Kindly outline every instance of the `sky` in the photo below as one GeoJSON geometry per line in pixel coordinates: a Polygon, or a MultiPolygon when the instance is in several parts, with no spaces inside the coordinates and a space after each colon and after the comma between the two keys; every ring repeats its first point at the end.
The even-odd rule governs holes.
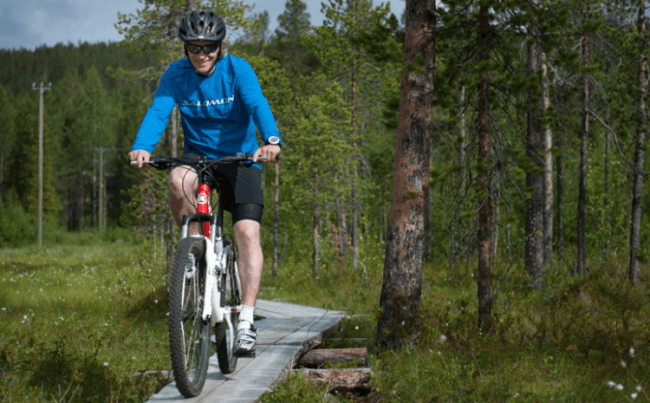
{"type": "MultiPolygon", "coordinates": [[[[0,49],[17,49],[24,48],[32,50],[40,46],[53,46],[58,43],[62,44],[85,42],[93,43],[100,42],[120,42],[123,38],[113,26],[118,20],[118,13],[135,13],[137,9],[144,7],[138,0],[0,0],[0,49]]],[[[255,4],[253,11],[258,13],[266,10],[270,13],[271,24],[270,28],[272,32],[278,27],[277,18],[284,10],[285,0],[244,0],[250,4],[255,4]]],[[[311,17],[312,26],[322,25],[321,0],[303,0],[311,17]]],[[[391,0],[391,10],[399,19],[405,6],[404,0],[391,0]]],[[[374,4],[380,4],[381,0],[375,0],[374,4]]]]}

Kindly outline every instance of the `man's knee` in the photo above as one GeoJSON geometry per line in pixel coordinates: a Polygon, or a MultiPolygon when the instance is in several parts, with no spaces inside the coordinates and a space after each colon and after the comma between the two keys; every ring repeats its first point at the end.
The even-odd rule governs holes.
{"type": "Polygon", "coordinates": [[[245,219],[236,222],[234,227],[236,235],[236,237],[242,241],[247,243],[252,246],[255,243],[259,244],[260,236],[260,224],[254,220],[245,219]]]}
{"type": "Polygon", "coordinates": [[[170,174],[168,183],[170,194],[174,197],[179,197],[185,195],[189,192],[193,195],[195,184],[196,174],[192,168],[185,166],[181,166],[173,169],[170,174]]]}

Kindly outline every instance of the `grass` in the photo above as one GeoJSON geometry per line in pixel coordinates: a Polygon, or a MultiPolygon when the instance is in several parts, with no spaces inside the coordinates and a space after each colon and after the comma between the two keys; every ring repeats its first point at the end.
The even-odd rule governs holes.
{"type": "Polygon", "coordinates": [[[76,244],[50,246],[40,250],[35,247],[0,250],[0,322],[3,328],[0,338],[0,401],[116,401],[141,402],[166,383],[164,378],[133,376],[138,371],[170,369],[167,342],[166,299],[164,267],[153,267],[137,257],[139,249],[128,242],[98,242],[86,246],[82,240],[76,244]]]}
{"type": "MultiPolygon", "coordinates": [[[[382,248],[361,251],[361,269],[354,271],[334,259],[323,258],[318,280],[313,280],[309,263],[286,258],[280,261],[277,279],[266,269],[259,297],[345,311],[351,316],[343,321],[337,339],[366,339],[373,376],[373,392],[364,397],[338,396],[338,401],[379,402],[611,402],[650,401],[645,391],[650,383],[650,311],[647,286],[630,287],[626,279],[625,262],[613,260],[593,270],[585,280],[569,276],[567,266],[557,264],[546,271],[544,292],[530,290],[523,267],[496,260],[493,265],[495,329],[484,335],[477,329],[476,286],[471,264],[452,267],[430,263],[425,264],[418,341],[399,352],[381,351],[374,346],[379,295],[383,276],[382,248]]],[[[62,245],[48,244],[43,248],[0,249],[0,402],[142,402],[168,382],[163,376],[135,376],[136,372],[169,370],[166,311],[165,266],[150,264],[149,246],[114,237],[95,237],[91,242],[83,235],[65,235],[62,245]]],[[[323,386],[314,386],[294,375],[261,399],[265,402],[326,402],[332,400],[323,386]]],[[[346,347],[346,342],[326,340],[326,347],[346,347]]]]}
{"type": "MultiPolygon", "coordinates": [[[[326,300],[336,309],[348,309],[354,314],[366,314],[343,321],[342,332],[333,338],[367,338],[374,391],[366,397],[338,396],[339,401],[390,402],[609,402],[650,401],[646,391],[650,384],[650,321],[650,303],[647,286],[629,287],[624,262],[612,261],[592,271],[586,279],[570,277],[568,267],[558,265],[547,269],[545,290],[539,292],[527,287],[527,277],[522,267],[497,260],[493,265],[494,293],[493,316],[495,320],[494,331],[484,335],[477,328],[476,282],[472,272],[464,265],[451,268],[430,263],[425,265],[418,341],[399,352],[377,350],[374,341],[382,267],[377,261],[366,276],[347,275],[347,280],[333,270],[314,287],[307,278],[286,277],[276,280],[274,291],[277,298],[309,298],[313,302],[326,300]],[[306,282],[307,292],[301,297],[290,291],[306,282]]],[[[326,401],[320,386],[308,395],[309,383],[298,377],[291,377],[275,390],[287,402],[321,402],[326,401]],[[287,399],[290,390],[300,391],[300,399],[287,399]]],[[[269,394],[261,398],[265,402],[281,401],[269,394]]]]}

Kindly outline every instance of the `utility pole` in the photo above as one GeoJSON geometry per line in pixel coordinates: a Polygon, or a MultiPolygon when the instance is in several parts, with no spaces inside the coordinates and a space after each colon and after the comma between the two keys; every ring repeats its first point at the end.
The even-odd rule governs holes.
{"type": "Polygon", "coordinates": [[[42,247],[42,232],[43,210],[43,162],[44,158],[43,147],[43,95],[45,90],[51,90],[51,81],[47,87],[44,86],[43,82],[41,82],[39,87],[36,87],[36,83],[34,81],[32,90],[39,90],[39,161],[38,172],[39,176],[38,205],[38,234],[37,241],[38,247],[42,247]]]}
{"type": "Polygon", "coordinates": [[[99,152],[99,161],[94,161],[99,163],[98,173],[99,185],[97,190],[98,196],[98,214],[97,220],[100,232],[105,234],[107,225],[107,204],[106,182],[104,166],[105,161],[104,158],[104,153],[108,151],[114,151],[123,150],[116,148],[96,147],[95,151],[99,152]]]}

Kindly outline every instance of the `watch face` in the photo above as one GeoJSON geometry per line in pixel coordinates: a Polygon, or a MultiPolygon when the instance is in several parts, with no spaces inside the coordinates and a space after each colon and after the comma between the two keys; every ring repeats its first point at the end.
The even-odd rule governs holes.
{"type": "Polygon", "coordinates": [[[278,145],[280,142],[279,138],[276,136],[272,136],[268,138],[268,143],[272,145],[278,145]]]}

